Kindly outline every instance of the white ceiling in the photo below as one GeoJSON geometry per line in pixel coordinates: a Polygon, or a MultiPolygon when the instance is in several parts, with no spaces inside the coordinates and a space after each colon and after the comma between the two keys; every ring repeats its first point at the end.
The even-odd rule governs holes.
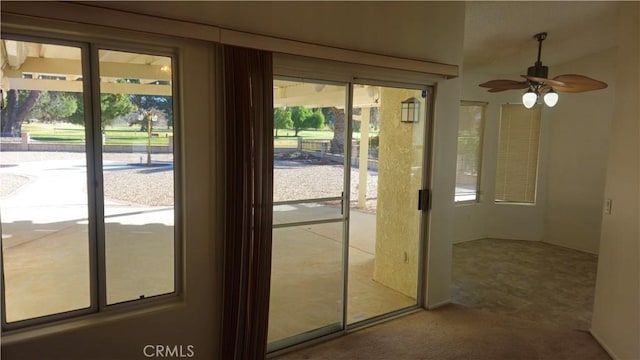
{"type": "Polygon", "coordinates": [[[464,48],[464,67],[488,73],[499,74],[526,73],[526,69],[535,63],[537,55],[537,42],[532,36],[537,33],[548,32],[548,37],[543,43],[541,60],[545,66],[556,65],[616,46],[617,32],[617,3],[609,1],[499,1],[481,2],[467,2],[466,12],[464,48]]]}

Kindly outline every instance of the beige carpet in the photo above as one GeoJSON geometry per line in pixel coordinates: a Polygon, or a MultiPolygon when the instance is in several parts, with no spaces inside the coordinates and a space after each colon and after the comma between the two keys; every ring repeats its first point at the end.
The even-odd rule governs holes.
{"type": "Polygon", "coordinates": [[[597,271],[597,255],[587,253],[542,242],[532,241],[491,239],[481,239],[453,245],[452,302],[499,315],[545,323],[571,329],[587,330],[590,328],[597,271]]]}
{"type": "Polygon", "coordinates": [[[452,304],[436,310],[423,311],[359,331],[301,350],[277,358],[281,359],[416,359],[451,360],[455,359],[492,360],[517,360],[521,359],[552,360],[572,360],[611,359],[587,331],[571,330],[550,324],[516,319],[469,308],[462,305],[452,304]]]}

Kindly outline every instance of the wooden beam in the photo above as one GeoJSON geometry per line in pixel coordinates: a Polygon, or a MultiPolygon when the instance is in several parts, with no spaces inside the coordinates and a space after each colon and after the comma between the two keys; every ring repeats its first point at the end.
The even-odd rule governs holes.
{"type": "MultiPolygon", "coordinates": [[[[339,86],[325,85],[313,83],[296,83],[290,82],[280,83],[276,82],[276,86],[274,90],[274,107],[289,106],[324,107],[334,107],[343,108],[346,101],[346,88],[339,86]]],[[[354,107],[376,107],[380,106],[376,102],[375,92],[371,91],[366,87],[355,87],[353,99],[354,103],[354,107]]]]}
{"type": "MultiPolygon", "coordinates": [[[[25,61],[18,69],[5,69],[5,76],[18,78],[22,78],[22,73],[31,73],[83,77],[81,64],[80,60],[52,58],[39,58],[29,57],[25,61]]],[[[162,65],[133,64],[113,62],[100,62],[100,75],[103,77],[159,80],[171,80],[171,71],[162,65]]]]}

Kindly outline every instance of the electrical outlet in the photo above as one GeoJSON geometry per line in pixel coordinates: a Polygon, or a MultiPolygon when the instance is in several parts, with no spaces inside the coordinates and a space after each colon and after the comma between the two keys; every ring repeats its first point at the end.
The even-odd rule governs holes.
{"type": "Polygon", "coordinates": [[[605,201],[604,212],[605,214],[610,215],[611,215],[612,211],[612,199],[606,199],[605,201]]]}

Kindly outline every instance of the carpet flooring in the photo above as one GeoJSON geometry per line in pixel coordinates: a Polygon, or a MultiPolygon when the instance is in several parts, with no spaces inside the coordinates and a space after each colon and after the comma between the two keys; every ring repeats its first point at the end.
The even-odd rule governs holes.
{"type": "Polygon", "coordinates": [[[586,330],[590,329],[597,269],[597,259],[596,255],[541,242],[494,239],[482,239],[455,244],[453,250],[452,302],[495,314],[506,315],[519,319],[536,321],[568,328],[586,330]]]}

